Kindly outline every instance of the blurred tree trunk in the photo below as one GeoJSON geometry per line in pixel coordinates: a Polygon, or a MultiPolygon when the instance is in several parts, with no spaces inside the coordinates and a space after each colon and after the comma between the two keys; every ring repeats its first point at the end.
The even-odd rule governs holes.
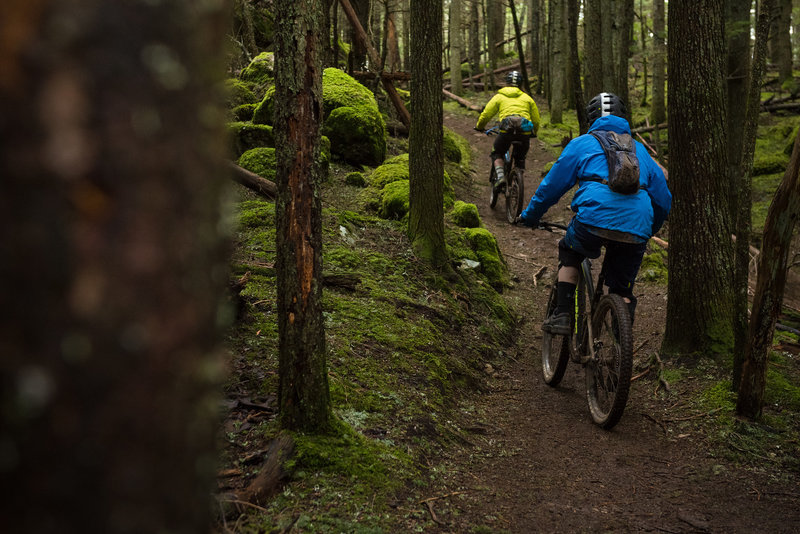
{"type": "Polygon", "coordinates": [[[772,27],[770,33],[770,57],[772,61],[778,68],[778,79],[781,84],[793,78],[792,58],[791,33],[792,0],[776,0],[773,4],[772,11],[773,15],[772,22],[772,27]]]}
{"type": "Polygon", "coordinates": [[[616,20],[614,27],[614,71],[616,78],[612,92],[621,98],[628,105],[629,116],[633,107],[629,97],[628,78],[630,50],[632,42],[634,14],[634,0],[616,0],[617,13],[616,20]]]}
{"type": "Polygon", "coordinates": [[[550,107],[551,123],[557,124],[563,121],[565,74],[567,61],[565,50],[566,40],[565,23],[563,19],[564,9],[564,0],[549,0],[549,13],[550,59],[549,63],[550,75],[550,107]]]}
{"type": "Polygon", "coordinates": [[[731,219],[728,206],[727,153],[724,104],[725,42],[723,5],[721,0],[673,0],[669,7],[668,99],[670,106],[669,134],[670,188],[673,193],[673,207],[670,217],[669,285],[666,328],[661,350],[667,355],[690,354],[729,354],[733,347],[733,250],[730,237],[731,219]]]}
{"type": "Polygon", "coordinates": [[[601,7],[600,17],[601,29],[601,40],[597,43],[600,49],[602,64],[601,74],[602,78],[602,91],[615,93],[617,80],[615,70],[616,63],[614,54],[616,14],[616,0],[599,0],[601,7]]]}
{"type": "Polygon", "coordinates": [[[279,401],[281,425],[285,428],[308,432],[326,431],[330,423],[330,402],[326,361],[326,349],[321,300],[322,292],[322,233],[320,188],[322,173],[319,161],[322,115],[321,63],[317,52],[320,48],[320,4],[314,0],[276,0],[276,30],[275,77],[276,81],[274,130],[277,162],[276,237],[276,261],[279,344],[279,401]]]}
{"type": "MultiPolygon", "coordinates": [[[[589,99],[604,91],[603,78],[604,65],[603,60],[603,46],[589,45],[584,44],[585,72],[584,81],[587,95],[589,99]]],[[[587,1],[585,6],[584,25],[584,43],[603,43],[601,1],[587,1]]]]}
{"type": "MultiPolygon", "coordinates": [[[[486,4],[486,14],[485,18],[487,38],[487,60],[489,72],[489,78],[488,83],[491,89],[498,87],[494,72],[498,67],[498,60],[502,52],[502,47],[495,46],[502,38],[502,32],[498,29],[501,27],[496,19],[505,17],[505,8],[501,0],[485,0],[486,4]]],[[[486,78],[483,82],[487,83],[486,78]]]]}
{"type": "Polygon", "coordinates": [[[0,448],[5,495],[0,506],[4,533],[156,532],[193,533],[209,531],[209,495],[214,487],[218,381],[220,377],[220,304],[228,276],[220,203],[227,183],[223,98],[218,90],[225,75],[224,53],[230,13],[215,3],[200,11],[192,0],[177,0],[167,3],[97,0],[79,2],[5,0],[0,30],[0,167],[0,265],[3,305],[0,309],[0,448]]]}
{"type": "Polygon", "coordinates": [[[666,56],[667,52],[666,48],[665,11],[665,4],[664,0],[653,0],[653,55],[652,70],[653,74],[652,93],[651,112],[650,119],[652,124],[656,125],[661,124],[667,120],[665,102],[666,56]]]}
{"type": "Polygon", "coordinates": [[[523,84],[522,88],[526,93],[531,94],[531,90],[528,75],[524,50],[523,41],[520,28],[519,21],[516,14],[515,2],[513,0],[508,4],[510,5],[515,35],[515,43],[517,47],[518,55],[520,63],[520,72],[522,76],[523,84]]]}
{"type": "Polygon", "coordinates": [[[411,48],[410,41],[411,40],[410,33],[411,22],[410,7],[410,0],[401,0],[403,20],[402,44],[403,70],[409,72],[411,68],[410,59],[410,52],[411,48]]]}
{"type": "Polygon", "coordinates": [[[540,37],[541,0],[530,0],[529,17],[529,51],[531,70],[531,75],[537,77],[536,86],[536,92],[541,95],[541,79],[540,52],[541,48],[540,37]]]}
{"type": "MultiPolygon", "coordinates": [[[[733,233],[738,237],[734,250],[734,288],[735,302],[734,377],[740,376],[741,364],[748,338],[748,285],[750,258],[751,211],[752,207],[750,171],[745,169],[752,166],[752,157],[749,165],[743,163],[743,153],[745,146],[750,140],[745,141],[745,125],[748,120],[757,120],[758,109],[754,116],[748,113],[748,94],[750,78],[750,36],[751,30],[750,11],[752,0],[728,0],[726,4],[727,68],[727,119],[730,210],[734,224],[733,233]],[[742,110],[746,110],[743,121],[742,110]]],[[[739,385],[735,377],[733,387],[739,385]]]]}
{"type": "MultiPolygon", "coordinates": [[[[350,54],[348,58],[348,70],[353,71],[367,70],[367,51],[365,46],[359,39],[356,34],[356,30],[351,25],[350,38],[351,47],[350,54]]],[[[370,0],[351,0],[351,4],[362,27],[365,31],[369,31],[370,0]]]]}
{"type": "Polygon", "coordinates": [[[765,388],[768,356],[773,342],[774,327],[781,310],[791,242],[796,220],[800,214],[800,136],[795,141],[792,156],[781,183],[774,196],[765,222],[762,251],[759,258],[758,277],[753,303],[753,311],[750,326],[750,343],[746,345],[740,385],[738,389],[737,414],[754,420],[761,415],[765,388]]]}
{"type": "Polygon", "coordinates": [[[581,134],[588,132],[588,121],[585,100],[581,82],[581,67],[579,55],[578,38],[579,0],[567,0],[568,4],[568,17],[570,60],[572,65],[571,72],[573,78],[572,85],[575,103],[575,107],[579,125],[579,130],[581,134]]]}
{"type": "Polygon", "coordinates": [[[643,70],[643,74],[642,78],[643,82],[643,94],[640,106],[644,107],[648,105],[649,87],[649,67],[647,45],[648,24],[647,13],[644,8],[643,0],[639,0],[640,35],[640,51],[642,59],[643,70]]]}
{"type": "Polygon", "coordinates": [[[474,83],[475,75],[482,71],[481,62],[481,50],[480,13],[478,0],[471,0],[470,5],[469,39],[470,75],[470,86],[474,83]]]}
{"type": "Polygon", "coordinates": [[[463,92],[462,88],[461,65],[461,61],[463,53],[462,48],[462,35],[461,31],[462,19],[461,15],[462,11],[462,7],[461,0],[451,0],[450,6],[449,29],[450,51],[450,63],[451,91],[455,94],[460,96],[463,92]]]}
{"type": "Polygon", "coordinates": [[[412,23],[411,28],[411,108],[413,112],[409,140],[410,207],[408,231],[415,254],[440,269],[446,269],[449,265],[444,238],[443,190],[444,186],[443,147],[441,80],[442,60],[442,25],[443,11],[442,2],[438,0],[411,0],[412,23]]]}
{"type": "Polygon", "coordinates": [[[386,4],[385,25],[385,29],[384,33],[385,37],[383,65],[385,70],[389,72],[399,71],[401,67],[401,63],[399,50],[397,26],[396,24],[399,0],[387,0],[386,4]]]}

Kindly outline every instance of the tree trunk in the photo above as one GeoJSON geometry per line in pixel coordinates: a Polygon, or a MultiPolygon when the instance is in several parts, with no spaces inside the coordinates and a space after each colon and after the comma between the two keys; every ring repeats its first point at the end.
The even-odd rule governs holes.
{"type": "Polygon", "coordinates": [[[644,107],[648,105],[648,87],[649,83],[647,41],[647,15],[643,5],[643,0],[639,0],[640,32],[640,46],[643,68],[643,94],[640,106],[644,107]]]}
{"type": "Polygon", "coordinates": [[[669,122],[670,182],[674,203],[670,218],[669,284],[666,329],[661,349],[667,354],[728,354],[732,348],[733,331],[732,252],[728,196],[727,165],[724,99],[724,70],[725,46],[722,2],[718,0],[673,0],[669,13],[669,51],[668,58],[670,118],[669,122]]]}
{"type": "Polygon", "coordinates": [[[470,54],[470,86],[477,74],[482,72],[481,61],[481,41],[479,9],[477,0],[473,0],[470,4],[469,42],[470,54]]]}
{"type": "MultiPolygon", "coordinates": [[[[603,46],[584,45],[585,69],[584,81],[587,95],[590,98],[604,91],[603,86],[603,46]]],[[[602,33],[601,2],[597,1],[587,1],[585,5],[584,28],[584,43],[602,43],[602,33]]]]}
{"type": "Polygon", "coordinates": [[[602,92],[616,92],[616,85],[617,77],[614,69],[616,64],[614,52],[615,37],[616,33],[614,29],[616,16],[615,0],[598,0],[601,5],[600,21],[601,25],[601,39],[598,45],[601,54],[602,62],[602,92]]]}
{"type": "Polygon", "coordinates": [[[531,90],[527,72],[527,68],[525,62],[525,57],[523,47],[523,43],[518,19],[516,14],[515,1],[511,0],[509,4],[510,5],[515,34],[515,40],[518,52],[520,67],[523,83],[523,89],[526,93],[531,94],[531,90]]]}
{"type": "Polygon", "coordinates": [[[573,79],[572,82],[575,102],[575,106],[579,124],[579,130],[581,134],[588,132],[588,118],[586,112],[586,106],[581,81],[581,67],[578,49],[578,30],[579,0],[567,0],[569,9],[568,14],[569,21],[568,26],[569,30],[570,52],[572,67],[571,71],[573,79]]]}
{"type": "Polygon", "coordinates": [[[652,69],[653,75],[651,108],[650,121],[654,124],[660,124],[666,121],[665,92],[665,80],[666,76],[665,69],[666,59],[665,4],[664,0],[653,0],[653,56],[652,69]]]}
{"type": "MultiPolygon", "coordinates": [[[[351,46],[350,55],[348,59],[348,70],[351,72],[357,70],[367,70],[367,55],[366,44],[358,37],[356,28],[351,24],[350,40],[351,46]]],[[[352,0],[351,5],[360,23],[362,29],[365,30],[369,28],[369,14],[370,0],[352,0]]]]}
{"type": "Polygon", "coordinates": [[[616,0],[617,6],[617,17],[615,27],[615,36],[614,41],[615,45],[614,70],[616,77],[613,91],[628,105],[629,119],[633,107],[629,97],[628,78],[629,62],[631,42],[633,31],[634,9],[634,0],[616,0]]]}
{"type": "Polygon", "coordinates": [[[402,55],[403,59],[403,70],[409,72],[411,71],[410,54],[411,47],[410,42],[411,39],[410,34],[411,20],[410,7],[410,0],[401,0],[402,5],[403,23],[403,47],[402,45],[403,53],[402,55]]]}
{"type": "Polygon", "coordinates": [[[418,257],[428,261],[435,267],[444,269],[449,265],[444,238],[443,189],[443,146],[442,123],[443,117],[441,79],[442,19],[443,11],[442,2],[437,0],[411,0],[412,22],[412,68],[411,107],[414,111],[411,123],[409,142],[410,204],[408,229],[413,248],[418,257]]]}
{"type": "Polygon", "coordinates": [[[461,64],[462,55],[461,28],[461,18],[462,7],[461,0],[451,0],[450,6],[449,29],[450,51],[450,75],[452,92],[460,96],[463,92],[462,87],[461,64]]]}
{"type": "Polygon", "coordinates": [[[189,0],[160,3],[84,0],[77,11],[75,2],[5,0],[0,91],[0,247],[3,305],[0,309],[0,433],[4,494],[0,510],[4,532],[51,533],[209,532],[209,495],[215,486],[215,442],[220,344],[219,306],[228,280],[220,202],[226,186],[224,111],[217,90],[225,75],[224,56],[230,14],[218,3],[200,10],[189,0]]]}
{"type": "Polygon", "coordinates": [[[384,70],[392,73],[400,70],[401,64],[399,49],[397,28],[396,23],[399,0],[387,0],[386,5],[384,39],[384,55],[383,66],[384,70]]]}
{"type": "Polygon", "coordinates": [[[795,142],[789,165],[771,203],[765,222],[762,251],[759,258],[758,277],[753,303],[753,312],[749,330],[751,342],[747,345],[742,370],[741,383],[738,389],[737,414],[754,420],[761,415],[766,381],[767,362],[772,343],[775,324],[780,313],[786,279],[788,259],[795,222],[800,214],[800,135],[795,142]]]}
{"type": "Polygon", "coordinates": [[[777,65],[779,74],[778,78],[780,83],[793,79],[792,61],[791,30],[792,0],[777,0],[773,3],[772,14],[773,12],[772,27],[770,33],[770,55],[772,62],[777,65]]]}
{"type": "Polygon", "coordinates": [[[729,182],[731,218],[734,222],[733,233],[739,238],[734,248],[734,296],[735,300],[734,357],[734,389],[738,383],[742,359],[748,338],[747,330],[748,322],[748,283],[750,258],[748,247],[750,240],[752,202],[750,172],[745,173],[742,158],[744,143],[745,122],[749,119],[757,119],[758,109],[754,117],[748,115],[747,110],[743,121],[742,110],[748,109],[748,93],[750,74],[750,8],[753,0],[726,0],[727,70],[727,115],[729,182]]]}
{"type": "Polygon", "coordinates": [[[307,432],[319,432],[329,429],[331,412],[326,363],[326,346],[321,302],[322,290],[322,234],[320,184],[323,177],[319,161],[322,115],[321,63],[317,53],[320,48],[320,4],[313,0],[276,0],[276,26],[275,81],[275,128],[278,196],[276,200],[276,264],[279,347],[279,404],[281,425],[288,429],[307,432]]]}
{"type": "Polygon", "coordinates": [[[492,88],[497,88],[497,83],[494,77],[494,71],[497,69],[498,57],[503,49],[494,45],[502,39],[502,34],[498,30],[499,25],[496,20],[501,17],[505,17],[505,5],[498,0],[485,0],[486,4],[486,17],[485,15],[487,38],[487,52],[488,56],[487,60],[490,74],[490,78],[489,82],[492,88]]]}
{"type": "Polygon", "coordinates": [[[557,124],[563,122],[564,89],[566,65],[565,42],[565,22],[563,18],[563,0],[549,0],[549,15],[551,23],[549,34],[551,36],[550,43],[550,107],[551,123],[557,124]]]}

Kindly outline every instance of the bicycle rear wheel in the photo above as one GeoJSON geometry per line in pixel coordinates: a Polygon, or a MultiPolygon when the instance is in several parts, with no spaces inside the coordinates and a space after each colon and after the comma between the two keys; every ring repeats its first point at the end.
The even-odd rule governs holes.
{"type": "Polygon", "coordinates": [[[496,171],[493,164],[490,171],[490,203],[489,201],[490,208],[494,209],[496,205],[497,199],[497,195],[494,185],[497,180],[496,171]]]}
{"type": "Polygon", "coordinates": [[[588,362],[585,369],[586,390],[589,410],[595,423],[605,429],[610,429],[619,422],[627,402],[630,386],[633,359],[631,322],[627,306],[622,297],[615,294],[608,294],[601,297],[592,319],[592,323],[594,339],[589,341],[594,345],[595,357],[588,362]]]}
{"type": "MultiPolygon", "coordinates": [[[[569,358],[569,342],[567,336],[555,335],[543,331],[542,342],[542,365],[543,375],[545,383],[553,387],[557,386],[561,381],[565,372],[569,358]]],[[[553,285],[549,297],[545,317],[549,317],[557,305],[557,290],[556,279],[554,279],[553,285]]]]}
{"type": "Polygon", "coordinates": [[[524,196],[524,183],[516,169],[512,169],[509,174],[506,192],[506,213],[508,222],[513,223],[516,217],[519,216],[523,208],[524,196]]]}

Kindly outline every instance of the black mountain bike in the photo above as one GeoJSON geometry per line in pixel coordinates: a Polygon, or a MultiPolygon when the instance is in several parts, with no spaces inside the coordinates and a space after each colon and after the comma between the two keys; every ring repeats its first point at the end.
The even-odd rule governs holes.
{"type": "MultiPolygon", "coordinates": [[[[593,281],[591,261],[587,258],[582,262],[576,292],[575,307],[572,319],[572,335],[564,336],[543,332],[542,357],[542,366],[545,383],[555,388],[562,380],[569,360],[582,365],[585,372],[585,387],[589,410],[594,422],[605,429],[610,429],[619,422],[627,402],[631,380],[633,360],[632,326],[628,306],[620,295],[604,294],[605,268],[604,263],[595,285],[593,281]]],[[[557,304],[557,272],[547,302],[546,318],[550,316],[557,304]]],[[[542,222],[540,228],[552,231],[552,227],[567,230],[564,225],[542,222]]]]}
{"type": "MultiPolygon", "coordinates": [[[[506,184],[503,190],[506,201],[506,214],[508,223],[513,223],[515,219],[521,212],[523,208],[524,198],[524,178],[518,173],[513,156],[513,152],[519,148],[521,142],[513,141],[509,149],[504,156],[504,173],[506,177],[506,184]]],[[[498,195],[495,191],[494,184],[497,179],[494,163],[492,161],[490,173],[490,206],[493,210],[496,204],[498,195]]],[[[499,127],[496,126],[484,132],[485,134],[491,136],[499,133],[499,127]]]]}

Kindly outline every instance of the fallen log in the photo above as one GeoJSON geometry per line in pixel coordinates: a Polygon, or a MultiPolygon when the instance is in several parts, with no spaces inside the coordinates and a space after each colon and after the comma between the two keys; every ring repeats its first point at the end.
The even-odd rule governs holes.
{"type": "Polygon", "coordinates": [[[445,96],[457,102],[464,107],[471,110],[479,113],[482,112],[483,108],[471,103],[468,101],[444,89],[442,91],[445,96]]]}
{"type": "Polygon", "coordinates": [[[630,132],[633,134],[641,133],[645,133],[657,130],[662,130],[668,128],[668,123],[663,123],[656,126],[650,126],[634,129],[630,132]]]}
{"type": "Polygon", "coordinates": [[[232,173],[232,178],[238,183],[271,200],[275,199],[277,195],[277,188],[276,184],[266,179],[239,166],[233,162],[229,160],[228,165],[232,173]]]}

